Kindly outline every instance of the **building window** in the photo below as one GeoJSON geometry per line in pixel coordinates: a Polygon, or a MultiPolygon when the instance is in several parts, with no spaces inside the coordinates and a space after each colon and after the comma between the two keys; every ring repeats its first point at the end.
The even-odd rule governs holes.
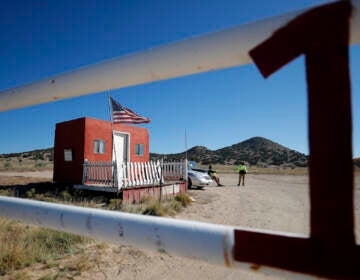
{"type": "Polygon", "coordinates": [[[67,162],[71,162],[72,160],[72,149],[64,149],[64,161],[67,162]]]}
{"type": "Polygon", "coordinates": [[[136,144],[135,150],[135,154],[139,156],[143,156],[144,154],[144,145],[142,144],[136,144]]]}
{"type": "Polygon", "coordinates": [[[105,152],[105,140],[94,140],[94,144],[93,151],[95,154],[104,154],[105,152]]]}

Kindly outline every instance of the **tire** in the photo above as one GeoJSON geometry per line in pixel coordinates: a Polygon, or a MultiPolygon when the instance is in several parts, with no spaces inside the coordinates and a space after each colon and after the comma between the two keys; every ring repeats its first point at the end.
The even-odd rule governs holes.
{"type": "Polygon", "coordinates": [[[190,178],[188,176],[188,183],[187,188],[190,189],[192,188],[192,182],[190,178]]]}

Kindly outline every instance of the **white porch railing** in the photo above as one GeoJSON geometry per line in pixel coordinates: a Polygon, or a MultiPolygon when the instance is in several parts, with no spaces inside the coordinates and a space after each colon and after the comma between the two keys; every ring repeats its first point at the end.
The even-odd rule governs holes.
{"type": "Polygon", "coordinates": [[[117,164],[116,162],[91,162],[85,161],[83,169],[83,185],[92,185],[108,187],[116,187],[119,189],[133,187],[140,187],[150,185],[160,185],[169,181],[181,181],[187,179],[186,170],[187,161],[172,162],[155,161],[143,162],[126,162],[117,164]]]}
{"type": "Polygon", "coordinates": [[[160,184],[161,172],[161,166],[160,161],[151,161],[149,162],[141,162],[143,163],[135,162],[128,162],[120,163],[119,173],[117,177],[117,184],[118,189],[129,187],[145,186],[146,185],[160,184]]]}
{"type": "Polygon", "coordinates": [[[183,161],[175,162],[163,162],[162,165],[162,174],[163,176],[165,181],[172,181],[185,180],[187,176],[186,174],[187,166],[187,162],[188,161],[184,160],[183,161]]]}
{"type": "Polygon", "coordinates": [[[114,172],[116,172],[116,167],[113,162],[89,162],[85,160],[83,170],[83,184],[94,185],[110,186],[114,187],[114,172]]]}

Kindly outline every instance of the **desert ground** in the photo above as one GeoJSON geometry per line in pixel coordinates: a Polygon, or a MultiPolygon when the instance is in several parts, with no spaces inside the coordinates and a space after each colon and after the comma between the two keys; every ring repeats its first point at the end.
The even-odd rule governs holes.
{"type": "Polygon", "coordinates": [[[16,177],[33,178],[52,179],[53,173],[53,171],[51,170],[44,170],[42,171],[26,171],[22,172],[8,171],[0,171],[0,176],[7,177],[16,177]]]}
{"type": "MultiPolygon", "coordinates": [[[[230,225],[243,227],[308,234],[309,230],[309,213],[308,180],[307,176],[299,175],[247,174],[245,187],[237,187],[237,174],[220,174],[221,181],[224,187],[207,187],[202,190],[195,189],[188,192],[195,201],[174,218],[230,225]]],[[[222,266],[210,264],[202,261],[172,256],[165,253],[148,251],[137,247],[104,243],[88,245],[84,255],[92,265],[79,275],[73,275],[72,279],[170,279],[174,280],[187,279],[242,279],[247,280],[264,279],[294,279],[294,275],[269,273],[261,270],[256,272],[246,268],[226,268],[222,266]]],[[[360,179],[357,175],[355,190],[355,209],[356,235],[359,244],[360,228],[360,179]]],[[[45,268],[40,265],[25,268],[27,273],[33,280],[50,275],[56,268],[45,268]]],[[[73,262],[78,256],[69,256],[64,260],[64,264],[73,262]]],[[[41,172],[43,178],[47,175],[41,172]]]]}

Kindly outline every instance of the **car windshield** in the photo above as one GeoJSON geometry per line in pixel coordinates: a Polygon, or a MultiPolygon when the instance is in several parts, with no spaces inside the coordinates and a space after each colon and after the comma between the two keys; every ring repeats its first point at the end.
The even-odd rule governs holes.
{"type": "Polygon", "coordinates": [[[188,164],[188,169],[191,170],[203,173],[207,173],[209,171],[204,169],[198,168],[197,169],[197,165],[196,162],[192,161],[189,161],[188,164]]]}
{"type": "Polygon", "coordinates": [[[188,161],[188,168],[192,169],[196,168],[196,162],[192,161],[188,161]]]}

